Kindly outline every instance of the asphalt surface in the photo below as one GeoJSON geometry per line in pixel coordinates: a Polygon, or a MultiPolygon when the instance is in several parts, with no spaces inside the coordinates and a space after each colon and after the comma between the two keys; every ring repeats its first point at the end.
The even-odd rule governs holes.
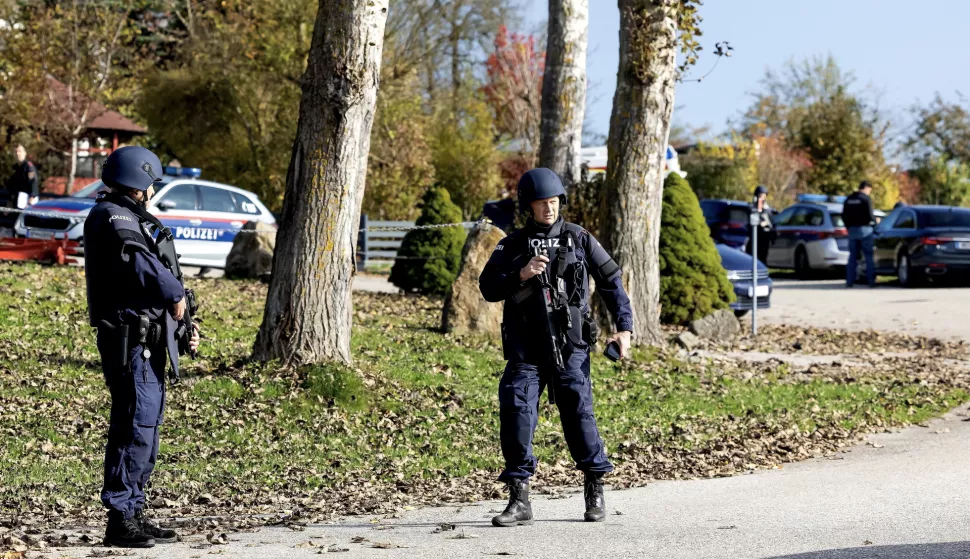
{"type": "Polygon", "coordinates": [[[957,338],[970,341],[970,322],[966,318],[966,309],[970,309],[970,288],[938,287],[906,289],[893,284],[883,284],[871,289],[866,286],[856,286],[850,289],[845,288],[843,280],[824,280],[802,281],[790,279],[775,280],[770,309],[759,312],[759,323],[802,324],[825,328],[842,328],[852,330],[872,329],[903,332],[941,338],[957,338]]]}

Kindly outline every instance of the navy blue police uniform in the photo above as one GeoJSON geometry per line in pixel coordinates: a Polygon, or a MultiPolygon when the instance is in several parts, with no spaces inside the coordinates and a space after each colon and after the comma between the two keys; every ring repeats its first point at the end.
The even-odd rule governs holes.
{"type": "MultiPolygon", "coordinates": [[[[530,218],[525,227],[513,231],[498,243],[479,278],[480,291],[488,302],[504,302],[502,337],[504,356],[508,361],[499,385],[500,437],[505,466],[499,478],[514,491],[535,474],[537,463],[533,450],[533,435],[537,425],[539,397],[544,389],[554,391],[566,442],[577,469],[596,477],[613,471],[596,425],[590,376],[590,352],[596,333],[589,306],[589,276],[612,314],[617,331],[632,331],[633,317],[629,299],[622,286],[620,268],[593,235],[578,225],[567,222],[560,216],[552,226],[543,226],[530,218]],[[549,257],[547,273],[568,304],[569,324],[563,324],[562,371],[555,365],[543,340],[541,295],[537,278],[520,281],[520,272],[530,261],[537,248],[549,257]]],[[[539,168],[526,173],[519,185],[520,204],[524,210],[532,200],[566,195],[559,179],[551,170],[539,168]]]]}
{"type": "MultiPolygon", "coordinates": [[[[165,371],[169,362],[176,375],[178,370],[178,346],[175,337],[176,323],[167,310],[186,297],[182,283],[160,260],[156,240],[160,232],[156,226],[142,218],[134,200],[119,192],[107,192],[100,195],[84,224],[85,266],[90,324],[98,329],[97,340],[104,378],[111,394],[111,409],[104,464],[104,482],[100,498],[108,511],[108,531],[105,539],[118,546],[149,547],[157,540],[174,540],[174,534],[147,523],[142,513],[145,507],[145,489],[154,468],[159,449],[159,432],[166,401],[165,371]]],[[[150,174],[141,169],[144,191],[161,175],[161,166],[154,154],[142,148],[142,152],[119,154],[114,161],[109,157],[102,176],[106,183],[131,187],[131,182],[111,172],[114,166],[126,164],[125,157],[149,158],[150,174]]]]}

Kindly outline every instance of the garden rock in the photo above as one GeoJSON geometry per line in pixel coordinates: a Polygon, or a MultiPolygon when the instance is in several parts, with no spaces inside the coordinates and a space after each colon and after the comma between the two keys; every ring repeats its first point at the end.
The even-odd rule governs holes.
{"type": "Polygon", "coordinates": [[[691,332],[681,332],[675,339],[676,343],[687,351],[691,351],[703,344],[702,340],[691,332]]]}
{"type": "Polygon", "coordinates": [[[690,323],[690,332],[702,339],[717,341],[729,341],[734,339],[740,332],[740,324],[732,311],[728,309],[721,309],[708,316],[694,321],[690,323]]]}
{"type": "Polygon", "coordinates": [[[470,333],[486,334],[494,337],[500,336],[502,316],[502,305],[486,302],[480,293],[478,279],[494,248],[505,235],[501,229],[487,224],[482,224],[475,227],[469,234],[464,245],[459,273],[446,298],[442,315],[442,330],[459,334],[470,333]]]}
{"type": "Polygon", "coordinates": [[[234,279],[253,278],[266,279],[271,275],[276,236],[276,229],[272,226],[263,222],[251,221],[243,226],[242,231],[257,231],[253,233],[238,233],[233,240],[233,245],[226,260],[225,277],[234,279]]]}

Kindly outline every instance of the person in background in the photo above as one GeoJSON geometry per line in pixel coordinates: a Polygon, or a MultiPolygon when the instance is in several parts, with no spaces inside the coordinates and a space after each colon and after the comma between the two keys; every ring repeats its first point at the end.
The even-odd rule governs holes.
{"type": "Polygon", "coordinates": [[[846,271],[846,287],[851,288],[854,284],[858,270],[858,257],[860,250],[865,257],[867,281],[870,287],[875,287],[875,274],[873,246],[874,226],[876,222],[873,203],[870,197],[872,186],[870,182],[865,180],[860,183],[859,189],[847,197],[843,206],[843,221],[848,230],[849,238],[849,256],[846,271]]]}
{"type": "Polygon", "coordinates": [[[16,162],[12,173],[5,182],[5,189],[8,194],[10,207],[25,208],[28,204],[36,202],[39,194],[39,179],[36,166],[27,159],[27,152],[23,145],[18,144],[15,149],[16,162]]]}
{"type": "MultiPolygon", "coordinates": [[[[766,200],[767,196],[767,189],[763,186],[759,185],[754,192],[756,199],[756,206],[754,210],[759,216],[759,224],[751,233],[757,235],[757,258],[761,263],[766,263],[770,244],[774,236],[774,227],[771,218],[771,209],[766,200]]],[[[753,243],[749,241],[747,247],[747,252],[753,256],[753,243]]]]}

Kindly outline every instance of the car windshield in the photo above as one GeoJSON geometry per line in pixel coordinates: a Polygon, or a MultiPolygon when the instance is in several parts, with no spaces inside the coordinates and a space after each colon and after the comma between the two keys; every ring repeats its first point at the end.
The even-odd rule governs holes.
{"type": "Polygon", "coordinates": [[[106,187],[102,181],[97,181],[71,195],[74,197],[85,198],[95,198],[97,194],[101,189],[106,187]]]}
{"type": "Polygon", "coordinates": [[[841,214],[835,213],[829,213],[832,220],[833,226],[837,228],[841,228],[845,227],[845,225],[841,214]]]}
{"type": "Polygon", "coordinates": [[[949,208],[947,209],[940,209],[924,210],[920,212],[919,222],[922,227],[970,227],[970,210],[962,208],[949,208]]]}
{"type": "Polygon", "coordinates": [[[707,221],[718,221],[721,216],[721,211],[724,207],[724,204],[712,203],[702,203],[701,205],[704,216],[707,221]]]}
{"type": "Polygon", "coordinates": [[[731,222],[746,224],[748,220],[749,212],[745,208],[739,207],[730,207],[728,214],[728,221],[731,222]]]}

